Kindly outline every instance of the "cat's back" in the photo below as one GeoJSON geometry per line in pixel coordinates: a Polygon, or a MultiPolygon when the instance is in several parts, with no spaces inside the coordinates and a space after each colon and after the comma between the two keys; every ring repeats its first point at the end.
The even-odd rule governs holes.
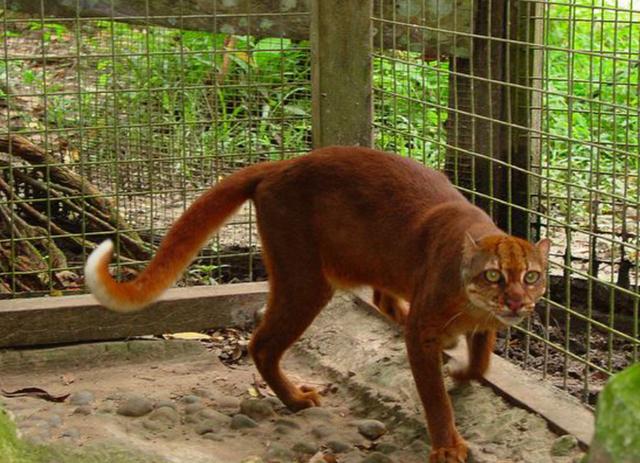
{"type": "Polygon", "coordinates": [[[299,181],[310,188],[322,189],[325,193],[335,190],[349,190],[353,192],[369,195],[374,191],[391,199],[403,196],[420,201],[435,202],[442,202],[454,200],[464,200],[463,196],[456,190],[446,176],[438,171],[427,167],[409,158],[373,149],[361,147],[329,146],[314,151],[293,161],[283,174],[287,177],[299,181]]]}

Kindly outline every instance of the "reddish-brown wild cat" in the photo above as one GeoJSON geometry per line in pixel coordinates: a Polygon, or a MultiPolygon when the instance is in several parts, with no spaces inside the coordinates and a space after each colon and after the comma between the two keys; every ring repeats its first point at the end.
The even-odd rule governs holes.
{"type": "Polygon", "coordinates": [[[317,393],[310,387],[292,385],[278,365],[283,354],[306,329],[333,294],[334,288],[368,284],[375,288],[375,301],[382,312],[404,325],[409,360],[426,413],[432,443],[431,462],[465,462],[468,449],[456,429],[450,401],[443,382],[442,349],[462,333],[466,335],[469,348],[469,365],[453,374],[458,381],[480,378],[487,369],[495,338],[495,330],[513,324],[530,314],[545,288],[549,240],[543,239],[535,245],[502,232],[482,210],[469,203],[451,184],[444,175],[405,158],[365,148],[328,147],[299,158],[247,167],[226,178],[196,200],[172,227],[148,267],[132,282],[116,283],[107,270],[114,245],[106,240],[87,260],[86,282],[101,304],[121,313],[140,309],[158,298],[179,276],[210,236],[248,198],[255,203],[263,254],[269,275],[270,293],[265,316],[252,337],[250,351],[260,374],[282,401],[293,411],[320,404],[317,393]]]}

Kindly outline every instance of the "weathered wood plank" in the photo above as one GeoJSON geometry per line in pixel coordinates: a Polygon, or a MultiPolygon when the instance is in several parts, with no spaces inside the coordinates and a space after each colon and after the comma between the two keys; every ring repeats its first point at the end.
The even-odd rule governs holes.
{"type": "MultiPolygon", "coordinates": [[[[78,1],[58,0],[6,0],[6,9],[20,12],[37,18],[41,17],[72,21],[78,18],[88,18],[113,19],[134,24],[159,26],[240,35],[252,35],[256,37],[286,37],[298,40],[309,38],[310,13],[312,0],[235,0],[217,1],[183,0],[178,2],[167,0],[82,0],[78,1]]],[[[441,1],[437,5],[431,0],[375,0],[374,5],[377,18],[374,33],[382,34],[382,40],[377,39],[376,44],[382,43],[386,48],[409,49],[429,55],[442,54],[468,56],[469,41],[465,35],[459,37],[459,33],[470,33],[471,13],[471,0],[453,0],[441,1]],[[401,24],[411,24],[408,28],[401,24]]]]}
{"type": "Polygon", "coordinates": [[[311,27],[312,60],[313,144],[315,148],[332,145],[355,145],[368,147],[372,145],[372,117],[371,52],[372,44],[370,19],[372,8],[372,0],[355,0],[348,2],[337,0],[314,0],[311,27]]]}
{"type": "Polygon", "coordinates": [[[146,310],[129,314],[121,314],[108,311],[100,306],[92,295],[6,300],[0,302],[0,347],[10,347],[121,339],[133,336],[198,330],[224,326],[244,326],[252,321],[254,312],[264,304],[268,288],[267,283],[247,283],[219,286],[170,289],[160,300],[146,310]]]}

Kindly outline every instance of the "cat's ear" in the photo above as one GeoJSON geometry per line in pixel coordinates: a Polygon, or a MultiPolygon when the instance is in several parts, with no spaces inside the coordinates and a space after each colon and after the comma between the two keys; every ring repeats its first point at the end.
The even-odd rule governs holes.
{"type": "Polygon", "coordinates": [[[548,257],[551,244],[551,240],[547,238],[542,238],[542,239],[538,241],[535,245],[536,248],[544,259],[546,260],[548,257]]]}
{"type": "Polygon", "coordinates": [[[471,260],[474,255],[481,249],[475,239],[466,231],[464,235],[463,250],[463,256],[466,261],[471,260]]]}

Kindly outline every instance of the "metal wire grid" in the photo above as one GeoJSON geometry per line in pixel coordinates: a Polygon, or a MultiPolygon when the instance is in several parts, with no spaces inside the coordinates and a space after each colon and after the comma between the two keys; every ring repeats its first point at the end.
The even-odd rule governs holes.
{"type": "MultiPolygon", "coordinates": [[[[618,0],[522,1],[517,15],[496,0],[479,6],[487,11],[505,11],[507,24],[518,22],[517,34],[488,38],[485,33],[411,24],[383,16],[382,10],[374,12],[373,22],[377,28],[391,27],[396,38],[421,30],[425,34],[445,33],[472,40],[467,64],[458,58],[423,62],[421,57],[439,58],[442,54],[438,44],[413,54],[374,45],[374,61],[393,77],[391,87],[382,78],[374,79],[375,111],[387,115],[374,121],[379,146],[416,158],[438,168],[454,166],[451,176],[473,200],[483,201],[508,230],[520,226],[510,214],[500,217],[499,208],[524,212],[531,223],[529,237],[550,236],[554,242],[548,294],[536,317],[525,326],[513,330],[499,342],[500,353],[577,395],[591,405],[607,376],[638,360],[638,252],[640,125],[639,95],[640,91],[640,2],[618,0]],[[504,46],[505,77],[473,69],[478,55],[473,48],[485,45],[487,56],[504,46]],[[480,108],[474,90],[502,96],[504,109],[480,108]],[[491,122],[490,135],[482,142],[492,145],[485,152],[474,138],[483,135],[481,122],[491,122]],[[488,160],[491,166],[485,184],[478,184],[477,168],[488,160]],[[472,96],[455,94],[462,89],[455,82],[467,82],[472,96]],[[493,136],[495,131],[507,141],[505,152],[493,136]],[[466,132],[463,138],[451,137],[452,130],[466,132]],[[418,93],[409,83],[419,76],[418,93]],[[519,156],[524,148],[528,154],[525,164],[519,156]],[[524,174],[526,182],[513,181],[524,174]]],[[[442,9],[457,7],[455,3],[441,1],[442,9]]],[[[488,30],[499,17],[491,15],[488,30]]]]}
{"type": "MultiPolygon", "coordinates": [[[[53,224],[43,225],[26,235],[9,226],[0,238],[3,253],[0,279],[5,296],[31,295],[83,288],[80,278],[69,286],[61,285],[61,277],[76,280],[86,256],[86,248],[67,261],[52,258],[62,239],[72,236],[83,242],[114,238],[119,246],[126,233],[133,232],[148,242],[157,243],[171,223],[197,195],[227,173],[249,163],[267,159],[279,159],[307,152],[310,146],[310,108],[309,43],[281,38],[253,38],[251,26],[266,18],[272,23],[292,12],[259,14],[249,11],[240,15],[248,31],[248,36],[227,35],[219,15],[199,16],[199,20],[210,22],[213,33],[179,29],[186,16],[177,12],[173,20],[176,29],[141,24],[152,24],[156,18],[144,16],[114,18],[113,7],[100,18],[70,17],[26,17],[9,11],[5,1],[2,19],[2,58],[0,62],[3,113],[0,136],[8,140],[19,134],[54,157],[55,162],[28,165],[15,156],[1,155],[0,176],[8,186],[17,185],[19,176],[38,169],[42,171],[38,180],[49,187],[46,194],[30,195],[29,189],[21,189],[12,196],[0,194],[4,214],[0,222],[17,225],[27,207],[50,218],[62,204],[49,172],[58,166],[73,171],[97,187],[99,197],[112,202],[115,212],[125,219],[118,228],[92,232],[84,227],[89,212],[84,205],[73,213],[80,226],[60,230],[53,224]],[[42,265],[20,266],[22,244],[43,244],[39,249],[42,265]],[[28,284],[32,277],[39,280],[38,291],[28,284]]],[[[183,283],[233,278],[225,273],[228,258],[248,272],[247,278],[253,278],[256,240],[253,212],[247,207],[214,239],[183,283]]],[[[126,259],[127,270],[142,267],[146,258],[126,259]]],[[[91,196],[84,192],[64,198],[70,200],[91,196]]],[[[224,14],[224,20],[237,19],[224,14]]]]}
{"type": "MultiPolygon", "coordinates": [[[[555,239],[550,291],[538,319],[501,340],[501,352],[591,402],[604,378],[638,358],[638,164],[638,59],[638,5],[589,0],[574,2],[521,1],[519,28],[519,35],[487,38],[483,32],[461,30],[454,24],[416,25],[376,9],[372,19],[377,38],[374,47],[375,128],[378,146],[450,171],[462,190],[500,216],[500,210],[524,211],[536,230],[555,239]],[[504,45],[504,68],[518,70],[503,76],[474,72],[473,42],[484,43],[487,55],[504,45]],[[502,97],[503,109],[479,108],[478,92],[502,97]],[[382,42],[383,31],[390,28],[397,41],[390,51],[382,42]],[[425,37],[423,49],[405,49],[417,32],[425,37]],[[484,183],[479,185],[477,172],[484,161],[491,165],[484,183]],[[524,173],[528,178],[526,192],[513,180],[524,173]],[[490,123],[491,136],[480,140],[483,123],[490,123]],[[497,157],[501,138],[508,140],[507,149],[497,157]],[[520,147],[526,147],[527,162],[518,157],[520,147]]],[[[100,188],[99,196],[112,200],[132,230],[155,242],[193,197],[226,172],[256,160],[286,157],[306,151],[310,145],[308,50],[307,42],[258,42],[245,38],[115,22],[110,18],[24,18],[8,15],[4,9],[1,77],[4,119],[0,136],[23,135],[57,156],[58,162],[40,166],[45,183],[49,183],[52,168],[69,167],[100,188]],[[256,65],[257,58],[271,62],[270,72],[256,65]],[[301,73],[287,66],[293,52],[301,73]],[[226,62],[237,70],[220,76],[226,62]]],[[[237,254],[252,272],[255,232],[251,210],[225,229],[229,236],[217,237],[196,268],[197,279],[221,277],[225,241],[246,243],[237,254]]],[[[11,213],[4,222],[18,220],[20,205],[29,205],[50,215],[60,204],[53,192],[34,198],[21,194],[2,201],[11,213]]],[[[63,236],[49,223],[37,235],[2,237],[5,262],[16,262],[18,244],[63,236]]],[[[57,289],[54,273],[79,271],[85,254],[61,266],[55,266],[49,254],[47,268],[32,270],[32,274],[48,273],[48,292],[57,289]]],[[[2,177],[10,183],[33,168],[8,157],[0,167],[2,177]]],[[[0,269],[0,278],[14,295],[28,292],[15,283],[23,273],[12,266],[0,269]]],[[[473,10],[456,11],[460,2],[439,2],[436,9],[466,15],[473,24],[473,10]]],[[[74,234],[82,240],[102,238],[84,228],[74,234]]],[[[416,1],[402,7],[419,13],[424,4],[416,1]]],[[[518,227],[507,213],[506,228],[518,227]]],[[[139,259],[126,262],[130,268],[145,261],[139,259]]],[[[260,16],[247,12],[246,22],[260,16]]],[[[490,12],[498,0],[486,3],[490,12]]],[[[175,16],[177,26],[186,17],[175,16]]]]}

